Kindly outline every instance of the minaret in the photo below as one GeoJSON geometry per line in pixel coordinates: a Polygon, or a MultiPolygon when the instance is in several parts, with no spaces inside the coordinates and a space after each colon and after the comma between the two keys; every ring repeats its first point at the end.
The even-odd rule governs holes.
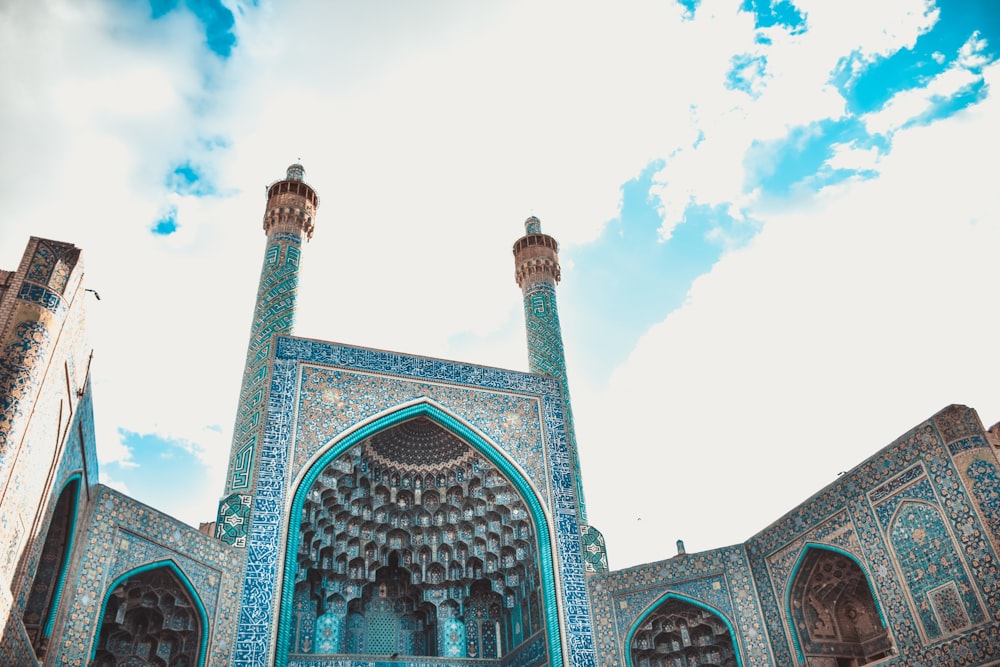
{"type": "Polygon", "coordinates": [[[515,278],[518,286],[522,289],[530,372],[552,376],[558,380],[562,388],[566,414],[567,438],[572,459],[580,522],[586,523],[586,509],[567,377],[563,342],[556,300],[556,286],[561,276],[558,258],[558,242],[552,237],[542,233],[540,220],[534,215],[525,220],[525,235],[516,241],[513,247],[515,262],[515,278]]]}
{"type": "Polygon", "coordinates": [[[258,453],[272,339],[277,334],[290,334],[294,323],[302,243],[312,237],[319,200],[315,190],[304,182],[304,168],[298,163],[287,168],[286,177],[269,186],[263,224],[267,239],[247,352],[243,379],[233,436],[225,496],[220,505],[216,535],[227,543],[243,546],[247,532],[256,457],[258,453]]]}

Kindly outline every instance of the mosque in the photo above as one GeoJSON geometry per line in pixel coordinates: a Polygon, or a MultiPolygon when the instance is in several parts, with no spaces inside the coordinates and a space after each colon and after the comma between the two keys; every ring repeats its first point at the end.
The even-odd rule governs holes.
{"type": "Polygon", "coordinates": [[[530,373],[291,336],[303,246],[313,233],[320,198],[294,164],[268,190],[263,222],[266,241],[227,475],[215,521],[197,529],[98,483],[82,250],[69,243],[32,237],[16,270],[0,271],[0,485],[0,664],[13,666],[336,667],[808,667],[1000,665],[1000,424],[986,430],[973,409],[951,404],[917,425],[743,543],[609,572],[603,537],[587,519],[556,298],[560,272],[557,243],[532,216],[513,246],[516,282],[522,291],[530,373]]]}

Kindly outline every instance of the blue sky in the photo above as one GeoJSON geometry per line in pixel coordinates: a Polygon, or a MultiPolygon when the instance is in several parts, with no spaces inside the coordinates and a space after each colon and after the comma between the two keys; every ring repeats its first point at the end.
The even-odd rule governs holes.
{"type": "Polygon", "coordinates": [[[513,282],[510,248],[531,213],[561,242],[563,277],[559,297],[591,521],[606,534],[614,568],[670,556],[677,538],[694,551],[740,542],[940,408],[957,401],[976,408],[988,426],[1000,419],[1000,391],[995,382],[995,251],[1000,241],[1000,208],[991,164],[999,149],[1000,5],[994,0],[861,2],[696,0],[627,3],[411,2],[45,0],[0,6],[0,266],[13,269],[29,234],[71,241],[84,248],[88,283],[103,296],[89,308],[102,480],[193,524],[213,519],[222,484],[264,237],[260,228],[265,186],[300,159],[321,198],[317,231],[304,256],[298,334],[312,337],[520,369],[526,368],[520,296],[513,282]]]}

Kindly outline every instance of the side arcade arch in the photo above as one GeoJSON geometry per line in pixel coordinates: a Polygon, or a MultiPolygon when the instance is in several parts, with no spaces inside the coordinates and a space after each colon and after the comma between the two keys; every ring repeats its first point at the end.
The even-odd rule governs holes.
{"type": "Polygon", "coordinates": [[[81,486],[82,474],[78,472],[70,476],[62,488],[53,511],[43,546],[41,556],[32,583],[22,618],[25,628],[37,656],[42,657],[46,652],[61,598],[77,529],[76,518],[81,486]]]}
{"type": "Polygon", "coordinates": [[[829,545],[807,544],[801,552],[791,573],[785,596],[785,611],[798,664],[806,666],[835,664],[839,667],[859,667],[892,655],[893,649],[883,611],[872,591],[867,574],[853,554],[829,545]]]}
{"type": "Polygon", "coordinates": [[[123,664],[171,667],[205,667],[209,626],[205,607],[189,579],[173,560],[161,560],[138,567],[117,577],[108,588],[101,606],[98,635],[91,652],[89,665],[96,667],[116,667],[123,664]]]}
{"type": "Polygon", "coordinates": [[[541,640],[550,665],[563,665],[552,526],[532,485],[516,465],[476,430],[435,404],[423,401],[388,412],[339,439],[313,461],[297,483],[291,504],[280,595],[276,664],[286,664],[291,656],[308,653],[310,658],[349,654],[475,658],[499,661],[510,652],[541,640]]]}
{"type": "Polygon", "coordinates": [[[672,667],[678,664],[695,664],[707,667],[743,667],[734,629],[730,620],[718,610],[698,600],[669,591],[653,603],[636,619],[626,637],[626,667],[672,667]]]}

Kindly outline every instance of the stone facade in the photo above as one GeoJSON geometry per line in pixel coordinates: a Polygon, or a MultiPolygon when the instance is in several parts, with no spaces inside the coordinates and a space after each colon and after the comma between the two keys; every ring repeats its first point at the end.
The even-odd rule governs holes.
{"type": "Polygon", "coordinates": [[[1000,665],[1000,425],[987,431],[972,408],[947,406],[743,543],[609,572],[603,536],[586,521],[555,295],[559,271],[556,244],[532,217],[514,248],[517,276],[524,295],[530,374],[294,337],[290,334],[301,242],[312,233],[318,199],[295,164],[286,179],[271,186],[264,222],[268,236],[230,466],[216,525],[196,529],[98,483],[84,308],[82,252],[70,244],[31,238],[17,270],[0,272],[0,612],[4,621],[0,665],[390,666],[413,665],[798,667],[1000,665]]]}

